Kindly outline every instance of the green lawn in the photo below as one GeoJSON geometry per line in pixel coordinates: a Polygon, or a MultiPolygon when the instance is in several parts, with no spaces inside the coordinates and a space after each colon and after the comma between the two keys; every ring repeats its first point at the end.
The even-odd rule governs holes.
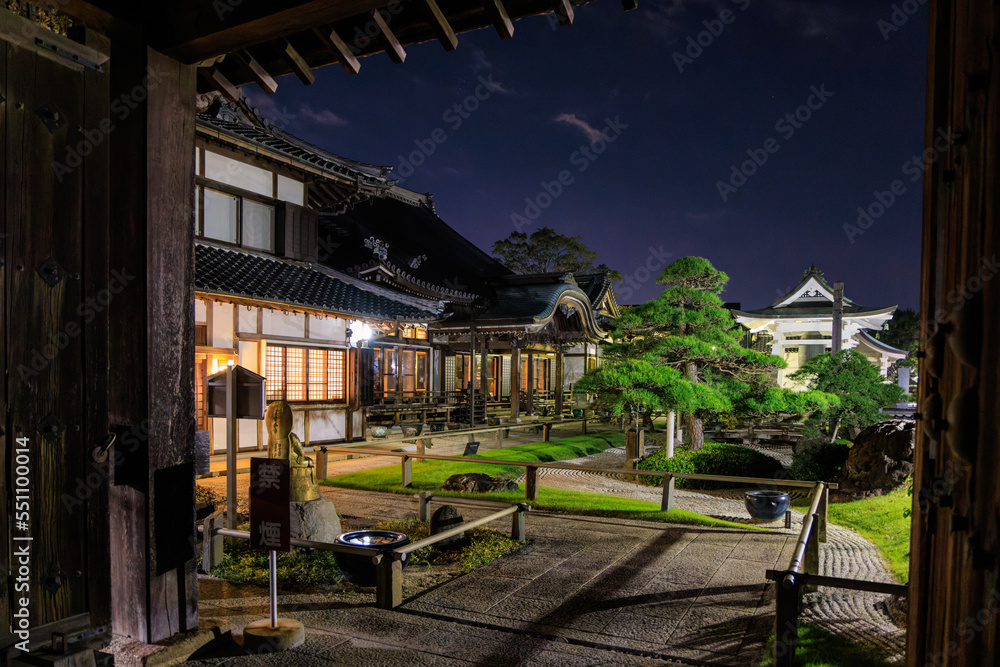
{"type": "MultiPolygon", "coordinates": [[[[892,664],[876,650],[856,644],[841,636],[837,636],[808,624],[802,624],[799,629],[798,640],[795,653],[795,664],[801,667],[888,667],[892,664]]],[[[773,635],[767,646],[765,657],[760,667],[773,667],[773,635]]]]}
{"type": "Polygon", "coordinates": [[[910,517],[904,517],[904,511],[911,508],[912,499],[904,488],[883,496],[842,503],[830,503],[828,511],[829,522],[854,529],[863,536],[873,542],[887,562],[889,569],[898,581],[905,584],[908,580],[910,541],[910,517]]]}
{"type": "MultiPolygon", "coordinates": [[[[461,462],[441,461],[413,461],[413,486],[405,488],[401,486],[401,468],[398,464],[329,478],[321,482],[325,485],[411,495],[420,491],[432,491],[434,495],[483,499],[514,503],[525,502],[523,484],[518,491],[484,494],[468,494],[439,490],[449,476],[462,473],[483,473],[493,476],[519,477],[524,471],[523,466],[506,466],[474,462],[477,458],[529,462],[551,462],[587,456],[624,443],[624,434],[617,432],[605,432],[591,435],[570,437],[550,442],[540,442],[484,452],[461,462]]],[[[530,503],[534,509],[573,514],[710,526],[720,526],[758,529],[758,527],[732,523],[681,510],[662,512],[658,503],[624,498],[598,493],[587,493],[539,486],[537,499],[530,503]]]]}

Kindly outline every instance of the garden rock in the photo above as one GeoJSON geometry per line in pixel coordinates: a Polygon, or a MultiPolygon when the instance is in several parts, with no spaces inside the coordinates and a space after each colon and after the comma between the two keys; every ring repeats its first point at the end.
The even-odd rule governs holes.
{"type": "MultiPolygon", "coordinates": [[[[430,519],[429,528],[430,535],[436,535],[461,525],[464,521],[463,517],[456,507],[452,505],[444,505],[436,510],[432,515],[430,519]]],[[[453,548],[461,545],[464,541],[465,533],[463,532],[437,543],[437,546],[444,548],[453,548]]]]}
{"type": "Polygon", "coordinates": [[[458,491],[469,493],[486,493],[513,490],[518,490],[517,483],[480,473],[455,474],[447,479],[442,486],[442,490],[458,491]]]}
{"type": "Polygon", "coordinates": [[[855,440],[844,466],[840,484],[839,493],[855,499],[886,494],[901,487],[913,473],[913,462],[915,423],[910,420],[897,419],[878,423],[863,429],[855,440]]]}
{"type": "Polygon", "coordinates": [[[339,518],[332,502],[324,497],[308,501],[290,502],[290,534],[292,538],[321,542],[333,543],[336,537],[343,532],[339,518]]]}

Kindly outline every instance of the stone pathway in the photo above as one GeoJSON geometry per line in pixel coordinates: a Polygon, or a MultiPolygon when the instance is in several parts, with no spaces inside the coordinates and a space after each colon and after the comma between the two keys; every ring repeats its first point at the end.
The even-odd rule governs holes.
{"type": "MultiPolygon", "coordinates": [[[[578,644],[626,654],[687,662],[742,666],[758,665],[773,624],[773,589],[763,577],[764,571],[791,557],[792,536],[721,529],[708,529],[622,520],[537,514],[528,517],[532,545],[407,602],[402,609],[438,618],[578,644]]],[[[483,664],[507,664],[495,656],[483,664]]]]}
{"type": "MultiPolygon", "coordinates": [[[[905,654],[906,631],[892,622],[881,604],[890,596],[873,593],[824,588],[817,592],[806,595],[802,618],[833,633],[847,637],[856,642],[877,648],[892,660],[901,660],[905,654]]],[[[822,545],[820,567],[823,575],[891,583],[897,583],[884,565],[881,557],[874,545],[853,530],[830,524],[827,543],[822,545]]],[[[539,483],[543,486],[611,494],[659,503],[662,489],[635,484],[630,475],[608,475],[549,469],[541,472],[539,483]]],[[[743,501],[743,489],[732,489],[707,492],[678,490],[674,499],[677,508],[736,522],[750,523],[743,501]]],[[[624,464],[624,448],[612,448],[600,454],[565,462],[571,464],[594,467],[616,467],[624,464]]],[[[792,530],[785,530],[781,523],[765,524],[777,532],[798,537],[804,513],[793,509],[792,530]]],[[[787,568],[787,560],[777,565],[778,570],[787,568]]]]}

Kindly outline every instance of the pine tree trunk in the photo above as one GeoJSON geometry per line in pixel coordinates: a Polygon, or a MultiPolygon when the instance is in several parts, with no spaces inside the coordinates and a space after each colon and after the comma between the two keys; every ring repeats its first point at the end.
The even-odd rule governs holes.
{"type": "Polygon", "coordinates": [[[702,419],[692,414],[688,419],[688,427],[690,448],[693,450],[701,449],[704,445],[704,433],[702,419]]]}
{"type": "Polygon", "coordinates": [[[842,418],[839,416],[833,424],[831,431],[830,443],[832,443],[836,440],[842,418]]]}
{"type": "MultiPolygon", "coordinates": [[[[688,417],[688,424],[690,448],[693,450],[701,449],[704,445],[704,433],[702,420],[693,413],[688,417]]],[[[693,382],[698,382],[697,371],[697,367],[695,363],[689,362],[686,367],[686,373],[689,379],[693,382]]]]}

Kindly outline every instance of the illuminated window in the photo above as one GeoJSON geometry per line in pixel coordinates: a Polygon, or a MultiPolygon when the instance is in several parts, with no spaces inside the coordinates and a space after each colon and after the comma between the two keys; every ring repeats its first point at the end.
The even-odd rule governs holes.
{"type": "Polygon", "coordinates": [[[265,369],[267,385],[266,397],[268,401],[280,400],[293,401],[331,401],[342,402],[346,400],[346,355],[344,350],[330,350],[314,348],[303,348],[267,345],[265,369]]]}

